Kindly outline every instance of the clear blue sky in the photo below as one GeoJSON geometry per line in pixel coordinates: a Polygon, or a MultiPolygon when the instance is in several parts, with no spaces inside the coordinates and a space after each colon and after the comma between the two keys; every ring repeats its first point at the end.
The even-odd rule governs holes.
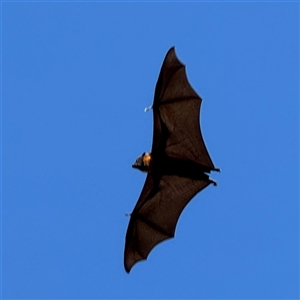
{"type": "Polygon", "coordinates": [[[216,299],[267,298],[291,299],[299,297],[299,28],[299,2],[231,2],[149,3],[2,2],[2,225],[2,295],[4,299],[37,298],[58,299],[91,298],[212,298],[216,299]],[[129,219],[123,214],[131,212],[143,186],[145,175],[130,167],[138,155],[152,148],[152,112],[144,113],[143,109],[152,103],[155,84],[165,53],[173,44],[180,60],[185,63],[190,82],[203,99],[201,113],[202,134],[215,165],[223,171],[212,176],[218,183],[217,187],[210,186],[194,198],[184,211],[178,223],[175,239],[162,243],[151,252],[147,261],[135,265],[128,276],[123,269],[124,240],[129,219]]]}

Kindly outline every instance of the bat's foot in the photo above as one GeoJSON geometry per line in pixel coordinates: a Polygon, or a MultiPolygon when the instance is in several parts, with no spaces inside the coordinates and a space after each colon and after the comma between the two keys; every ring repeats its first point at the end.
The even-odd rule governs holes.
{"type": "Polygon", "coordinates": [[[125,213],[126,218],[127,217],[131,216],[131,213],[125,213]]]}
{"type": "Polygon", "coordinates": [[[220,172],[221,172],[220,168],[214,168],[213,171],[220,172]]]}
{"type": "Polygon", "coordinates": [[[209,181],[215,186],[217,186],[217,182],[209,178],[209,181]]]}

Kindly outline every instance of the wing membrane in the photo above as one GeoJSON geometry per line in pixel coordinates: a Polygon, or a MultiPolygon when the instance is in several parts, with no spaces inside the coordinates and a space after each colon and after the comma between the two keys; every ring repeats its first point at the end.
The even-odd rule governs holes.
{"type": "Polygon", "coordinates": [[[126,236],[125,255],[125,268],[128,273],[133,265],[138,261],[146,259],[151,250],[159,243],[167,239],[174,237],[177,222],[184,208],[195,195],[211,183],[209,180],[192,180],[187,178],[171,175],[163,175],[159,182],[157,192],[151,193],[153,180],[151,174],[148,174],[145,184],[140,197],[132,214],[126,236]]]}
{"type": "Polygon", "coordinates": [[[207,150],[201,133],[199,121],[200,109],[202,100],[194,90],[188,81],[186,74],[185,67],[178,59],[172,47],[167,54],[162,66],[156,87],[153,107],[154,119],[154,127],[152,149],[152,153],[159,151],[163,148],[166,155],[170,157],[188,160],[202,165],[206,167],[210,170],[215,168],[207,150]],[[164,127],[168,134],[163,132],[164,127]]]}

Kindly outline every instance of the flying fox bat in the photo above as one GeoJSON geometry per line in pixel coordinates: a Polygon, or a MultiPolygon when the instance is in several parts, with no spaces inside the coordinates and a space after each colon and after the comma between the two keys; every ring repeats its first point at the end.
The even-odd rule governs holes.
{"type": "Polygon", "coordinates": [[[160,71],[159,77],[155,88],[154,101],[152,106],[154,119],[153,137],[151,153],[143,153],[135,162],[132,167],[148,173],[140,196],[131,214],[126,236],[124,256],[124,264],[126,272],[129,273],[134,264],[141,260],[146,260],[150,252],[156,245],[164,240],[174,237],[177,222],[183,209],[195,195],[210,184],[216,185],[216,182],[209,178],[207,173],[220,170],[214,166],[206,148],[201,134],[199,120],[200,108],[202,100],[190,85],[186,75],[185,67],[176,57],[174,46],[167,53],[160,71]]]}

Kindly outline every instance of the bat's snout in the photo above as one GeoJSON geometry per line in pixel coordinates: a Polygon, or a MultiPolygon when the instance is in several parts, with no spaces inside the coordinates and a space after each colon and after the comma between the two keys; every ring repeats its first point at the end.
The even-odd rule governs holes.
{"type": "Polygon", "coordinates": [[[133,165],[132,163],[132,168],[138,168],[139,166],[137,162],[136,161],[133,165]]]}
{"type": "Polygon", "coordinates": [[[143,165],[142,164],[141,160],[139,159],[138,159],[132,164],[132,168],[141,169],[143,165]]]}
{"type": "Polygon", "coordinates": [[[143,165],[143,157],[144,153],[142,156],[138,157],[134,163],[133,162],[132,168],[135,168],[140,169],[143,165]]]}

